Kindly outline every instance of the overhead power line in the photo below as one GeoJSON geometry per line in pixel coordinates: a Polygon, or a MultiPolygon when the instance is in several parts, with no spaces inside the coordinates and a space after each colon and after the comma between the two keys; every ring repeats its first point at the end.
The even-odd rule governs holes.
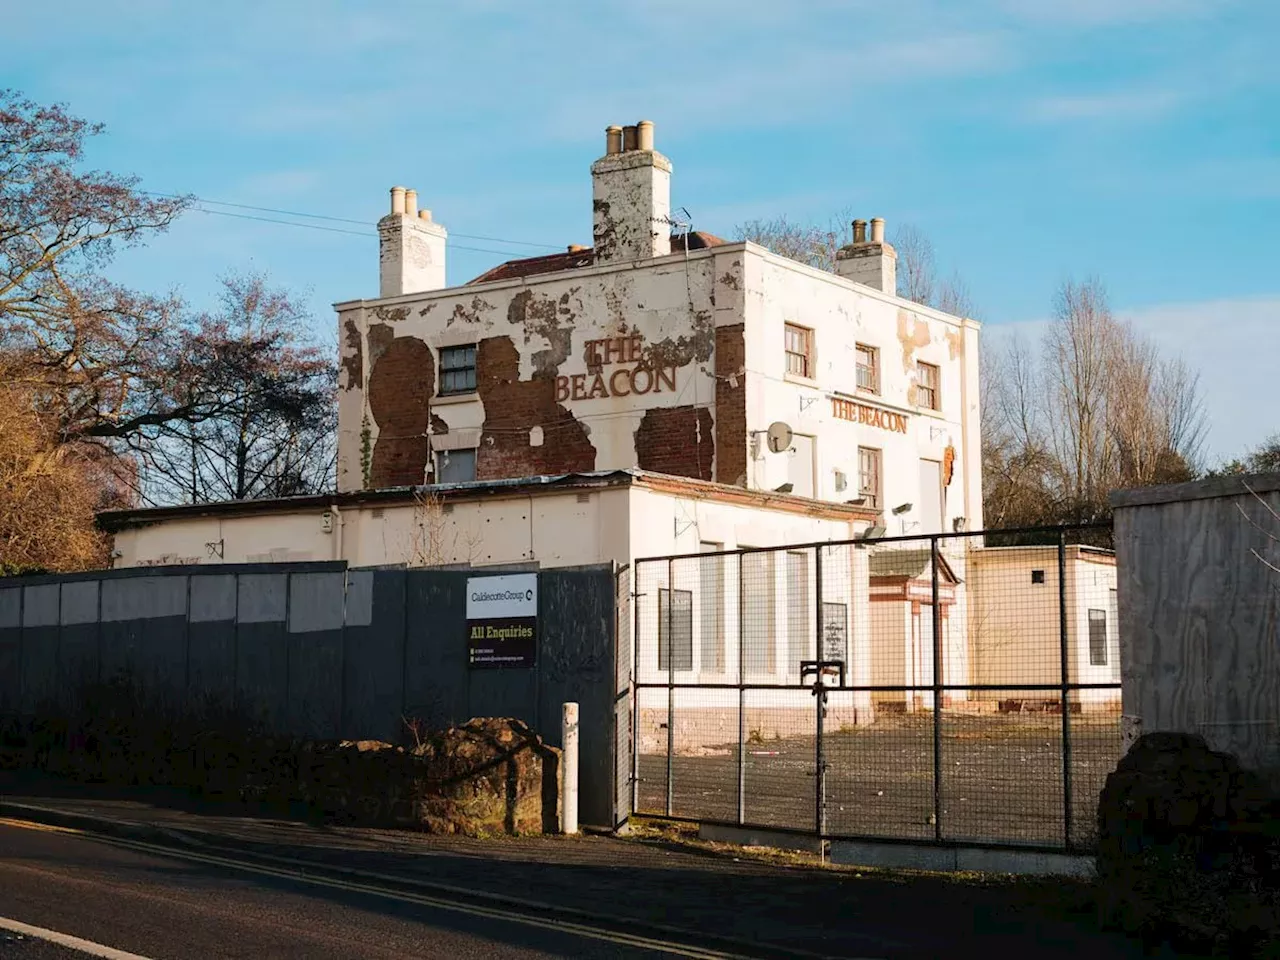
{"type": "MultiPolygon", "coordinates": [[[[235,208],[302,218],[352,224],[368,227],[377,227],[374,222],[348,218],[217,200],[193,196],[194,201],[200,204],[235,208]]],[[[451,237],[560,251],[561,246],[480,235],[472,235],[450,231],[451,237]]],[[[341,230],[309,224],[300,224],[285,221],[208,209],[202,206],[196,208],[198,212],[228,216],[239,216],[243,218],[281,224],[366,236],[363,232],[341,230]]],[[[138,191],[146,195],[168,199],[187,199],[181,196],[152,191],[138,191]]],[[[506,252],[457,245],[459,249],[465,249],[479,252],[500,253],[506,252]]]]}

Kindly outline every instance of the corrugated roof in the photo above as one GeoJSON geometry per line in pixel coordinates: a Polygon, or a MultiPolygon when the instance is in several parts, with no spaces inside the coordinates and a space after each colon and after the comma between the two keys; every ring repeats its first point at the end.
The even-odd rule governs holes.
{"type": "MultiPolygon", "coordinates": [[[[589,246],[560,253],[511,260],[494,267],[470,281],[466,285],[507,280],[587,267],[595,263],[594,249],[589,246]]],[[[689,250],[700,250],[722,245],[728,241],[709,233],[694,231],[688,234],[687,246],[689,250]]],[[[671,253],[685,252],[686,247],[686,234],[673,234],[671,238],[671,253]]]]}

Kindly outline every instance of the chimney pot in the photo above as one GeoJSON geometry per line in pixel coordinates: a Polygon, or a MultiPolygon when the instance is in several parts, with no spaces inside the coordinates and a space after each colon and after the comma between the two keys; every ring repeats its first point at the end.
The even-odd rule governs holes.
{"type": "Polygon", "coordinates": [[[577,244],[569,244],[567,247],[567,252],[572,253],[583,252],[590,248],[577,244]]]}
{"type": "Polygon", "coordinates": [[[637,128],[633,125],[623,126],[622,137],[622,148],[623,152],[633,151],[637,149],[637,128]]]}
{"type": "Polygon", "coordinates": [[[637,135],[637,149],[644,151],[652,151],[654,148],[654,125],[652,121],[646,120],[642,120],[636,125],[637,135]]]}
{"type": "Polygon", "coordinates": [[[876,243],[884,243],[884,234],[885,222],[883,218],[874,218],[870,221],[871,231],[871,242],[876,243]]]}
{"type": "Polygon", "coordinates": [[[416,189],[409,189],[405,191],[404,200],[405,208],[404,212],[406,216],[413,217],[418,217],[417,193],[416,189]]]}
{"type": "Polygon", "coordinates": [[[622,127],[618,125],[611,125],[606,128],[606,155],[612,155],[622,152],[622,127]]]}
{"type": "Polygon", "coordinates": [[[406,191],[404,187],[400,186],[395,186],[391,188],[391,213],[401,215],[405,214],[406,191]]]}
{"type": "Polygon", "coordinates": [[[867,224],[865,220],[860,219],[856,219],[852,222],[853,232],[853,243],[865,243],[867,238],[867,224]]]}
{"type": "Polygon", "coordinates": [[[431,221],[431,210],[425,208],[418,210],[418,217],[422,220],[427,221],[431,221]]]}

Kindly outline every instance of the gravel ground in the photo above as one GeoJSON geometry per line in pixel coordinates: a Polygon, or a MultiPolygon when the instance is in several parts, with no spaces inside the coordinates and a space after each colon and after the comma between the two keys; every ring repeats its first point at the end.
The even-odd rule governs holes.
{"type": "MultiPolygon", "coordinates": [[[[957,714],[944,716],[941,744],[942,830],[945,840],[1061,844],[1064,838],[1063,763],[1061,716],[1048,714],[979,716],[957,714]]],[[[827,762],[827,827],[830,834],[908,839],[934,838],[934,729],[930,715],[885,717],[869,727],[830,731],[824,739],[827,762]]],[[[744,760],[745,820],[752,825],[812,830],[815,822],[815,738],[811,736],[747,743],[744,760]]],[[[1116,716],[1071,716],[1072,841],[1086,846],[1094,837],[1097,795],[1121,756],[1119,725],[1116,716]]],[[[736,742],[712,749],[719,755],[673,757],[671,774],[672,816],[736,822],[738,814],[738,763],[736,742]]],[[[640,756],[639,813],[665,814],[668,789],[665,752],[640,756]]]]}

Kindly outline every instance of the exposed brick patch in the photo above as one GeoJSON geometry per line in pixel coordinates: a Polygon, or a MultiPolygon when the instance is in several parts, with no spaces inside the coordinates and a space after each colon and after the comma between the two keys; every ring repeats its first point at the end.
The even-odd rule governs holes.
{"type": "Polygon", "coordinates": [[[742,324],[716,327],[714,368],[716,376],[715,397],[716,481],[741,486],[746,486],[747,462],[746,391],[745,376],[745,342],[742,324]],[[737,376],[736,387],[729,378],[737,376]]]}
{"type": "Polygon", "coordinates": [[[343,320],[342,325],[344,349],[341,364],[346,374],[346,389],[359,389],[363,387],[363,340],[354,314],[348,314],[343,320]]]}
{"type": "Polygon", "coordinates": [[[509,336],[481,339],[477,351],[477,387],[486,415],[477,457],[477,479],[493,479],[590,471],[595,469],[596,451],[589,439],[586,428],[555,400],[555,381],[553,376],[536,375],[528,381],[519,379],[519,352],[509,336]],[[529,430],[537,425],[543,429],[544,441],[541,446],[530,446],[529,430]]]}
{"type": "Polygon", "coordinates": [[[369,326],[366,338],[367,342],[368,358],[371,371],[385,350],[395,338],[395,333],[392,327],[383,323],[374,323],[369,326]]]}
{"type": "Polygon", "coordinates": [[[705,480],[711,480],[715,447],[712,416],[705,407],[681,406],[677,407],[654,408],[647,411],[635,433],[635,445],[639,467],[644,470],[705,480]]]}
{"type": "Polygon", "coordinates": [[[374,447],[370,472],[370,486],[374,488],[420,484],[424,482],[428,453],[427,425],[430,415],[429,405],[435,389],[435,365],[430,349],[418,338],[404,337],[393,339],[384,346],[370,372],[368,390],[369,408],[379,431],[374,447]]]}

